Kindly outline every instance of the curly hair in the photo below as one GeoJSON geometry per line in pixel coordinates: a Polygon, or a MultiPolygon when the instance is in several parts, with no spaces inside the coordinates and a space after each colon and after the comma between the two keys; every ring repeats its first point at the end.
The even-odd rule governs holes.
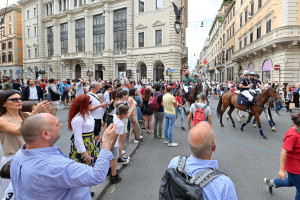
{"type": "Polygon", "coordinates": [[[73,101],[70,107],[68,117],[68,128],[71,132],[72,130],[71,122],[73,118],[74,118],[76,114],[80,113],[83,117],[84,121],[85,119],[84,115],[89,114],[89,105],[90,97],[88,95],[82,94],[80,95],[78,95],[73,101]]]}
{"type": "Polygon", "coordinates": [[[300,126],[300,112],[296,113],[298,114],[291,115],[291,119],[295,125],[300,126]]]}

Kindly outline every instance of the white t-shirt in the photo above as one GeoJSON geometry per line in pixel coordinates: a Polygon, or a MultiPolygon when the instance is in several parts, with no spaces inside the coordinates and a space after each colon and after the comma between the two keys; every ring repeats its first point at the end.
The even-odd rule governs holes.
{"type": "MultiPolygon", "coordinates": [[[[94,119],[102,119],[103,114],[103,110],[102,107],[100,107],[92,111],[91,112],[92,117],[94,117],[94,119]]],[[[92,102],[91,106],[94,107],[100,105],[100,102],[96,94],[93,94],[92,92],[88,92],[90,93],[87,93],[88,97],[89,95],[92,102]]]]}
{"type": "MultiPolygon", "coordinates": [[[[205,110],[205,117],[207,120],[207,116],[210,115],[211,115],[211,110],[209,106],[207,106],[205,110]]],[[[193,116],[194,116],[196,108],[195,105],[195,103],[191,105],[190,112],[194,113],[193,114],[193,116]]],[[[204,103],[197,103],[198,107],[202,108],[206,105],[204,103]]]]}
{"type": "Polygon", "coordinates": [[[109,92],[106,91],[104,94],[103,98],[105,103],[108,104],[110,104],[109,92]]]}
{"type": "MultiPolygon", "coordinates": [[[[118,116],[114,114],[113,117],[113,123],[116,124],[116,134],[121,135],[124,133],[124,123],[117,117],[118,116]]],[[[118,146],[119,136],[118,138],[114,146],[114,147],[118,147],[119,145],[118,146]]]]}
{"type": "Polygon", "coordinates": [[[93,117],[90,115],[85,115],[85,121],[80,113],[79,113],[72,119],[71,124],[75,140],[74,143],[76,147],[78,153],[82,153],[86,151],[86,150],[85,146],[83,142],[82,133],[89,133],[94,131],[94,126],[95,122],[93,117]]]}
{"type": "Polygon", "coordinates": [[[34,88],[30,87],[29,88],[30,91],[29,92],[29,99],[32,100],[37,100],[38,98],[36,86],[32,87],[34,88]]]}
{"type": "Polygon", "coordinates": [[[138,92],[140,92],[142,87],[141,85],[135,85],[134,88],[136,88],[138,92]]]}

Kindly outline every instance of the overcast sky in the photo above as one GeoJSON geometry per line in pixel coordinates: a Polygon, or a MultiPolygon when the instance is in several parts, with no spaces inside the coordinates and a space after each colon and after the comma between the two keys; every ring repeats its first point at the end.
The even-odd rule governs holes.
{"type": "MultiPolygon", "coordinates": [[[[194,68],[205,40],[207,38],[210,27],[212,24],[213,20],[207,20],[215,17],[220,6],[223,0],[189,0],[189,6],[188,10],[189,14],[189,26],[187,30],[187,43],[189,55],[188,60],[190,67],[194,68]],[[204,27],[200,28],[201,22],[196,22],[197,21],[201,21],[206,20],[208,21],[204,21],[204,27]],[[195,22],[197,23],[191,23],[195,22]]],[[[5,8],[7,0],[0,0],[0,8],[5,8]]],[[[18,1],[16,0],[8,0],[9,5],[18,1]]]]}

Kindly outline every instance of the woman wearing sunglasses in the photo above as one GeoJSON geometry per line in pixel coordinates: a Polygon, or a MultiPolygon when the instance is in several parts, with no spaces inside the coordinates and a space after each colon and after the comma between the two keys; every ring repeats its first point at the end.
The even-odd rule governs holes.
{"type": "Polygon", "coordinates": [[[71,138],[71,144],[69,156],[72,159],[80,163],[84,163],[88,165],[92,165],[93,166],[96,160],[98,155],[97,150],[95,144],[94,127],[94,123],[95,123],[94,119],[91,115],[89,110],[92,102],[89,96],[84,94],[80,94],[73,101],[71,105],[69,110],[68,123],[68,127],[70,131],[73,131],[73,134],[71,138]]]}
{"type": "MultiPolygon", "coordinates": [[[[24,119],[29,116],[40,112],[44,112],[46,108],[51,108],[51,102],[43,102],[39,103],[36,107],[31,113],[27,112],[22,112],[22,100],[20,95],[18,92],[11,90],[6,91],[0,92],[0,140],[3,150],[3,156],[0,163],[0,169],[9,161],[12,159],[15,154],[21,147],[25,143],[22,136],[20,131],[20,127],[24,119]]],[[[8,193],[12,192],[12,186],[9,187],[10,183],[10,179],[1,178],[0,181],[4,192],[4,200],[7,196],[11,196],[8,193]]]]}

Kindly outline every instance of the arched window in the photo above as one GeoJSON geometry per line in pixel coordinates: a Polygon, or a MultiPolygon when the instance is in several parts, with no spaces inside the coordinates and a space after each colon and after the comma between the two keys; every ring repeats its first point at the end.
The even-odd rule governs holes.
{"type": "Polygon", "coordinates": [[[251,62],[248,66],[248,70],[251,72],[254,72],[254,68],[252,63],[251,62]]]}

